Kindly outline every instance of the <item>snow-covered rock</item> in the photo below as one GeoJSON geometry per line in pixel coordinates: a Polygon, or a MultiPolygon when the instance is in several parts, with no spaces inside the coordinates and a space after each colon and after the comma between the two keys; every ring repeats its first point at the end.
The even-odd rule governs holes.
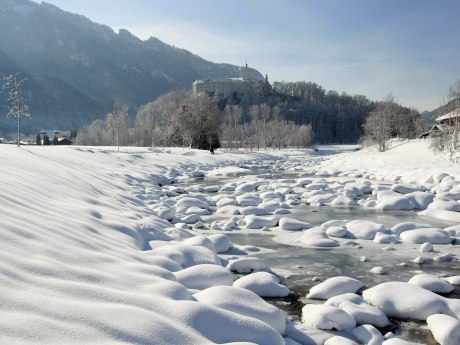
{"type": "Polygon", "coordinates": [[[189,289],[203,290],[213,286],[223,285],[226,286],[231,286],[233,283],[233,275],[225,268],[221,266],[208,264],[202,264],[193,266],[174,273],[177,281],[189,289]]]}
{"type": "Polygon", "coordinates": [[[348,231],[358,239],[373,240],[375,237],[376,233],[385,231],[385,227],[381,224],[380,224],[365,220],[354,220],[346,223],[346,227],[348,231]]]}
{"type": "Polygon", "coordinates": [[[447,315],[435,314],[428,317],[427,320],[428,327],[431,331],[435,339],[439,344],[444,345],[456,345],[460,344],[460,321],[457,319],[447,315]]]}
{"type": "Polygon", "coordinates": [[[319,299],[328,299],[335,296],[347,293],[354,293],[364,286],[362,282],[356,279],[344,276],[337,276],[328,279],[325,281],[311,288],[306,298],[319,299]]]}
{"type": "Polygon", "coordinates": [[[351,331],[351,334],[355,337],[362,343],[368,345],[382,345],[383,341],[384,340],[382,335],[374,326],[366,324],[367,325],[362,325],[357,327],[351,331]]]}
{"type": "Polygon", "coordinates": [[[238,273],[249,273],[254,271],[258,271],[262,270],[265,266],[264,261],[258,258],[252,257],[242,257],[244,258],[239,258],[235,260],[230,261],[227,266],[227,269],[238,273]]]}
{"type": "Polygon", "coordinates": [[[390,196],[378,200],[378,201],[375,207],[378,209],[383,210],[412,210],[415,208],[415,204],[409,199],[403,196],[390,196]]]}
{"type": "Polygon", "coordinates": [[[244,316],[251,317],[264,322],[280,333],[283,334],[286,328],[286,319],[284,313],[279,309],[266,302],[256,294],[246,289],[229,286],[215,286],[201,291],[193,295],[197,301],[239,314],[244,316]]]}
{"type": "Polygon", "coordinates": [[[290,218],[282,217],[279,221],[279,226],[282,230],[295,231],[311,228],[312,227],[309,223],[290,218]]]}
{"type": "Polygon", "coordinates": [[[231,248],[232,244],[231,240],[230,239],[227,235],[221,234],[214,234],[207,237],[212,241],[213,245],[214,243],[215,252],[218,253],[222,253],[227,251],[231,248]]]}
{"type": "Polygon", "coordinates": [[[408,283],[419,286],[430,291],[437,293],[448,293],[454,290],[454,287],[447,282],[436,276],[428,274],[419,274],[412,277],[408,282],[408,283]]]}
{"type": "Polygon", "coordinates": [[[402,222],[404,223],[399,223],[395,225],[391,228],[391,231],[395,234],[399,236],[402,232],[409,230],[411,230],[421,228],[430,228],[433,226],[429,224],[418,223],[412,222],[402,222]]]}
{"type": "Polygon", "coordinates": [[[341,238],[346,236],[347,234],[347,230],[345,226],[331,226],[327,228],[326,233],[328,236],[341,238]]]}
{"type": "Polygon", "coordinates": [[[301,243],[308,246],[315,247],[334,247],[339,246],[338,242],[329,238],[326,233],[323,229],[314,228],[312,229],[303,231],[303,233],[300,237],[295,240],[295,242],[301,243]]]}
{"type": "Polygon", "coordinates": [[[342,301],[338,307],[346,312],[353,317],[358,325],[370,324],[380,328],[388,326],[390,322],[385,314],[380,310],[368,304],[363,301],[359,303],[354,303],[350,301],[342,301]]]}
{"type": "Polygon", "coordinates": [[[265,227],[274,227],[278,225],[279,219],[278,217],[260,216],[249,215],[244,218],[245,220],[246,227],[249,229],[261,229],[265,227]]]}
{"type": "Polygon", "coordinates": [[[240,278],[233,283],[233,286],[246,289],[251,291],[262,297],[284,297],[288,295],[291,291],[285,286],[280,284],[279,279],[274,275],[270,273],[266,272],[256,272],[240,278]]]}
{"type": "Polygon", "coordinates": [[[421,228],[419,229],[407,230],[400,234],[400,238],[405,242],[420,244],[427,242],[434,244],[447,244],[451,243],[451,239],[447,232],[443,231],[442,229],[436,228],[421,228]]]}
{"type": "Polygon", "coordinates": [[[389,317],[394,317],[404,319],[426,320],[431,315],[441,313],[456,316],[460,316],[460,301],[456,300],[449,300],[421,287],[407,283],[399,282],[387,282],[363,291],[363,297],[366,302],[376,307],[382,311],[389,317]]]}
{"type": "Polygon", "coordinates": [[[339,331],[352,329],[356,327],[356,323],[353,317],[344,311],[336,307],[316,304],[307,304],[302,309],[302,322],[306,327],[327,330],[337,330],[339,331]]]}

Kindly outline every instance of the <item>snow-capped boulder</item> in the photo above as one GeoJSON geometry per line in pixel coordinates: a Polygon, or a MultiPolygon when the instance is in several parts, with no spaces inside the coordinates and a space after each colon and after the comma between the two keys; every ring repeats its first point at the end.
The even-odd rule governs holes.
{"type": "Polygon", "coordinates": [[[356,327],[356,323],[352,316],[337,307],[315,304],[307,304],[302,309],[302,322],[306,327],[327,330],[337,330],[339,331],[352,329],[356,327]]]}
{"type": "Polygon", "coordinates": [[[401,194],[405,194],[412,193],[420,190],[419,189],[417,186],[404,184],[395,184],[391,186],[391,191],[393,191],[401,194]]]}
{"type": "Polygon", "coordinates": [[[389,317],[394,317],[404,319],[426,320],[428,316],[439,313],[442,313],[455,316],[460,316],[460,308],[458,300],[449,300],[421,287],[407,283],[401,282],[385,282],[363,291],[363,297],[366,302],[378,308],[389,317]]]}
{"type": "Polygon", "coordinates": [[[312,227],[309,223],[290,218],[282,217],[279,221],[279,227],[283,230],[296,231],[310,228],[312,227]]]}
{"type": "Polygon", "coordinates": [[[346,223],[346,227],[349,232],[354,236],[359,239],[372,240],[375,238],[376,233],[385,231],[385,227],[381,224],[380,224],[365,220],[354,220],[346,223]]]}
{"type": "Polygon", "coordinates": [[[460,321],[457,319],[447,315],[435,314],[428,317],[427,320],[428,327],[431,331],[435,339],[439,344],[444,345],[456,345],[460,344],[460,321]]]}
{"type": "Polygon", "coordinates": [[[362,325],[357,327],[351,331],[351,334],[362,343],[368,345],[381,345],[383,342],[383,337],[381,333],[373,326],[368,324],[364,325],[362,325]]]}
{"type": "Polygon", "coordinates": [[[230,286],[216,286],[201,291],[193,295],[197,301],[239,314],[254,318],[264,322],[282,334],[283,334],[286,328],[286,320],[284,312],[268,303],[256,294],[246,289],[230,286]]]}
{"type": "Polygon", "coordinates": [[[395,225],[391,228],[391,231],[395,234],[399,236],[402,232],[409,230],[411,230],[421,228],[430,228],[433,226],[429,224],[410,222],[402,222],[404,223],[399,223],[395,225]]]}
{"type": "Polygon", "coordinates": [[[348,301],[344,301],[339,304],[339,308],[345,311],[354,318],[357,324],[360,325],[369,324],[380,328],[388,326],[390,322],[385,314],[380,310],[368,304],[363,301],[359,303],[355,303],[348,301]]]}
{"type": "Polygon", "coordinates": [[[414,203],[409,199],[403,196],[389,196],[391,197],[386,197],[378,200],[378,201],[375,207],[378,209],[383,210],[413,210],[415,207],[414,203]]]}
{"type": "Polygon", "coordinates": [[[262,297],[284,297],[288,295],[291,291],[285,286],[280,284],[279,279],[274,275],[270,273],[266,272],[256,272],[240,278],[233,283],[233,286],[246,289],[251,291],[262,297]]]}
{"type": "Polygon", "coordinates": [[[364,286],[362,282],[356,279],[344,276],[337,276],[328,279],[325,281],[311,288],[306,298],[319,299],[328,299],[335,296],[347,293],[354,293],[364,286]]]}
{"type": "Polygon", "coordinates": [[[278,217],[260,216],[249,215],[244,218],[245,220],[246,227],[249,229],[261,229],[265,227],[274,227],[278,225],[279,219],[278,217]]]}
{"type": "Polygon", "coordinates": [[[409,193],[404,195],[404,197],[410,200],[414,204],[415,208],[415,209],[422,210],[426,209],[430,203],[432,203],[435,196],[435,194],[428,192],[416,191],[418,192],[409,193]]]}
{"type": "Polygon", "coordinates": [[[448,282],[449,284],[456,285],[460,285],[460,275],[456,275],[458,276],[452,276],[444,278],[444,280],[448,282]]]}
{"type": "Polygon", "coordinates": [[[342,238],[346,236],[347,234],[347,230],[345,226],[331,226],[327,228],[326,233],[328,236],[342,238]]]}
{"type": "Polygon", "coordinates": [[[229,262],[227,266],[227,269],[233,272],[242,273],[249,273],[254,271],[258,271],[262,270],[265,266],[264,261],[258,258],[252,257],[243,257],[229,262]]]}
{"type": "Polygon", "coordinates": [[[447,282],[436,276],[428,274],[419,274],[412,277],[408,282],[408,283],[419,286],[430,291],[437,293],[448,293],[454,290],[454,287],[447,282]]]}
{"type": "Polygon", "coordinates": [[[295,242],[301,243],[308,246],[315,247],[334,247],[339,246],[338,242],[329,238],[326,233],[326,232],[321,229],[317,228],[312,229],[303,231],[303,235],[296,239],[295,242]]]}
{"type": "Polygon", "coordinates": [[[220,286],[218,285],[231,286],[233,283],[233,275],[225,268],[221,266],[209,264],[202,264],[193,266],[174,273],[176,277],[177,281],[189,289],[203,290],[213,286],[220,286]]]}
{"type": "Polygon", "coordinates": [[[232,243],[230,239],[227,235],[221,234],[214,234],[207,237],[213,242],[215,248],[215,252],[218,253],[222,253],[228,251],[232,245],[232,243]]]}
{"type": "Polygon", "coordinates": [[[408,230],[400,234],[400,238],[405,242],[418,244],[422,244],[426,242],[434,244],[447,244],[451,243],[451,239],[447,232],[443,231],[442,229],[436,228],[422,228],[418,229],[408,230]]]}

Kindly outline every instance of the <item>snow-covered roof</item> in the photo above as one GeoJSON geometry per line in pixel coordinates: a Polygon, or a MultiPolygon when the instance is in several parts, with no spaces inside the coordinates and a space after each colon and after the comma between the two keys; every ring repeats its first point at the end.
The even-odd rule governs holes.
{"type": "Polygon", "coordinates": [[[459,108],[450,112],[435,119],[436,122],[445,120],[447,119],[460,117],[460,108],[459,108]]]}

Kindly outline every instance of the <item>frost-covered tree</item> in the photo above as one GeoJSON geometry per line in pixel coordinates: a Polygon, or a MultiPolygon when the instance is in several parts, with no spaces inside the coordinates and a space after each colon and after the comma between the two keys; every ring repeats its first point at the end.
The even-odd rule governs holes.
{"type": "Polygon", "coordinates": [[[135,125],[135,130],[136,144],[142,146],[153,146],[167,143],[168,135],[167,137],[168,128],[171,124],[171,121],[178,111],[181,103],[182,103],[186,96],[186,92],[182,90],[173,90],[159,97],[154,101],[141,106],[136,116],[135,125]]]}
{"type": "Polygon", "coordinates": [[[106,118],[106,123],[108,131],[112,134],[112,145],[115,144],[115,138],[118,152],[120,144],[126,144],[125,140],[127,135],[128,123],[127,124],[128,111],[128,107],[119,103],[115,101],[112,113],[109,113],[106,118]]]}
{"type": "Polygon", "coordinates": [[[184,101],[174,118],[170,127],[170,138],[173,143],[184,146],[189,146],[192,148],[205,149],[216,148],[220,146],[218,137],[219,121],[219,110],[214,100],[205,94],[197,94],[199,95],[190,94],[184,101]]]}
{"type": "Polygon", "coordinates": [[[20,148],[20,122],[21,118],[26,117],[30,117],[29,108],[21,94],[23,87],[27,80],[26,78],[19,78],[18,75],[7,75],[3,77],[3,84],[1,88],[1,92],[7,95],[8,104],[7,107],[8,110],[7,117],[12,117],[17,119],[17,144],[20,148]]]}
{"type": "Polygon", "coordinates": [[[394,130],[397,117],[400,110],[392,95],[388,95],[384,101],[379,103],[374,111],[371,112],[364,125],[364,130],[367,135],[376,141],[379,151],[383,152],[387,150],[389,145],[388,140],[392,137],[392,133],[394,130]]]}

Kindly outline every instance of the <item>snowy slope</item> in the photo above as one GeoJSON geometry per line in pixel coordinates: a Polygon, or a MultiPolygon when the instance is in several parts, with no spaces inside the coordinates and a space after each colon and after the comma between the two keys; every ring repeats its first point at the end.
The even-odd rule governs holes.
{"type": "Polygon", "coordinates": [[[429,148],[429,140],[413,140],[411,141],[397,141],[393,142],[389,150],[385,152],[377,152],[376,147],[371,147],[354,152],[332,157],[322,166],[327,170],[346,170],[355,171],[367,174],[371,174],[379,180],[395,181],[399,179],[405,183],[416,183],[421,184],[425,183],[434,175],[445,173],[456,176],[460,176],[460,166],[452,163],[447,155],[436,155],[429,148]]]}
{"type": "Polygon", "coordinates": [[[157,203],[160,197],[155,188],[164,178],[173,178],[175,173],[171,168],[183,173],[194,170],[197,164],[215,164],[221,160],[235,161],[249,158],[245,155],[211,155],[207,152],[177,150],[177,153],[153,153],[144,149],[134,149],[130,152],[116,152],[111,149],[97,149],[70,147],[20,147],[4,145],[0,148],[0,160],[3,172],[0,184],[0,331],[0,344],[27,344],[50,343],[73,344],[191,344],[224,343],[232,341],[248,341],[259,342],[266,338],[266,344],[280,344],[282,337],[264,322],[195,301],[187,289],[177,283],[174,275],[166,268],[172,265],[169,259],[159,260],[149,251],[142,251],[148,241],[154,239],[169,239],[164,230],[172,225],[153,215],[149,207],[157,203]]]}

